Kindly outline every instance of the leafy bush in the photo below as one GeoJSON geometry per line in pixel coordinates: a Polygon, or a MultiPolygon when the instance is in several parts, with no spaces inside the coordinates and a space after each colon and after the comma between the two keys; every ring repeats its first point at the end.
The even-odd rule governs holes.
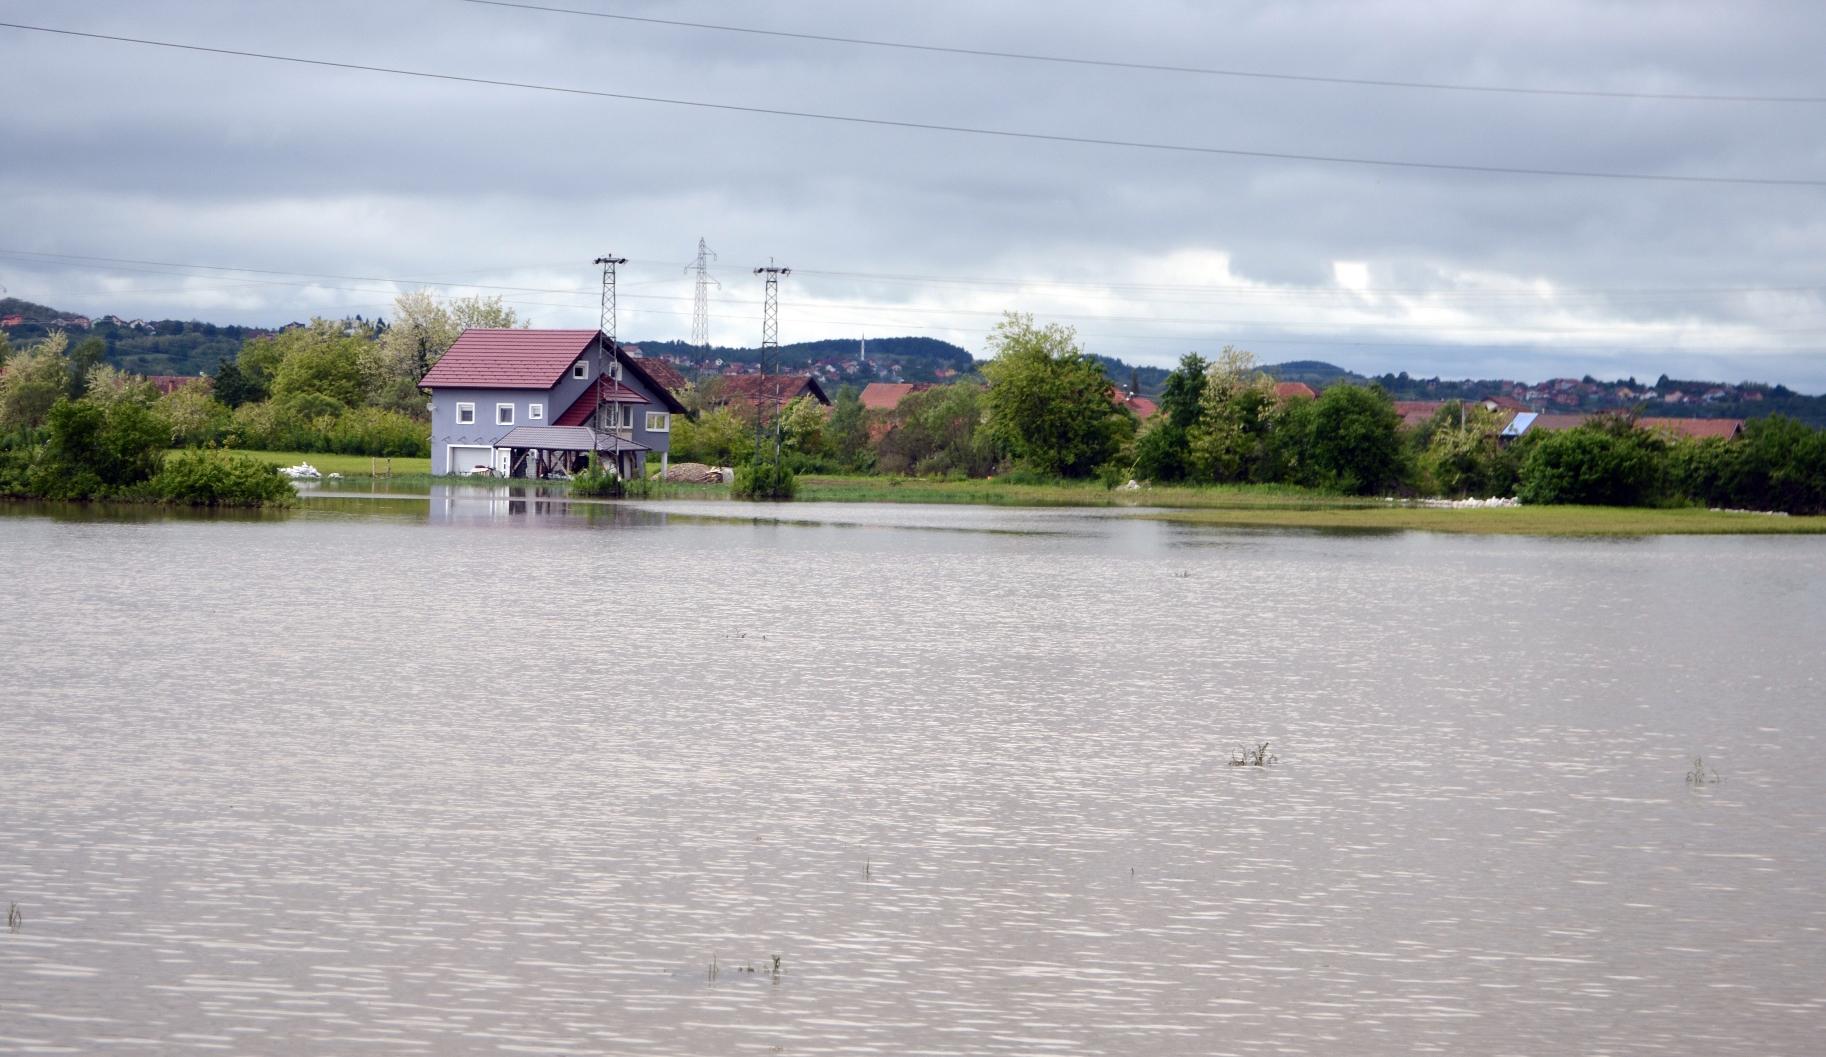
{"type": "Polygon", "coordinates": [[[291,486],[279,473],[276,467],[244,454],[215,450],[190,450],[169,453],[160,469],[145,485],[145,493],[162,501],[199,506],[255,507],[290,505],[295,494],[291,486]]]}
{"type": "Polygon", "coordinates": [[[430,453],[429,426],[405,414],[369,407],[346,410],[332,421],[325,432],[324,439],[328,450],[338,453],[390,457],[427,457],[430,453]]]}
{"type": "Polygon", "coordinates": [[[1650,431],[1637,429],[1627,419],[1598,420],[1574,429],[1544,435],[1534,443],[1521,462],[1517,494],[1524,503],[1630,506],[1653,505],[1665,497],[1666,440],[1650,431]]]}
{"type": "Polygon", "coordinates": [[[572,477],[570,484],[571,495],[586,497],[620,497],[624,495],[626,482],[621,478],[608,472],[595,453],[591,453],[586,469],[572,477]]]}
{"type": "Polygon", "coordinates": [[[796,478],[788,467],[757,459],[746,465],[736,468],[731,493],[734,498],[756,500],[790,500],[796,495],[796,478]]]}
{"type": "Polygon", "coordinates": [[[47,415],[46,440],[34,459],[27,478],[27,492],[41,498],[82,500],[115,495],[148,479],[158,468],[169,439],[170,427],[163,419],[138,402],[121,402],[105,407],[87,400],[58,400],[47,415]]]}

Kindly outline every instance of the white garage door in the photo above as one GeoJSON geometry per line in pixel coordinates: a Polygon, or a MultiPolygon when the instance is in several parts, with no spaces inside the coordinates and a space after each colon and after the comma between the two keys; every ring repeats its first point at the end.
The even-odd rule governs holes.
{"type": "Polygon", "coordinates": [[[467,446],[451,445],[449,449],[449,459],[447,472],[451,474],[467,474],[478,466],[489,467],[493,461],[493,449],[487,446],[467,446]]]}

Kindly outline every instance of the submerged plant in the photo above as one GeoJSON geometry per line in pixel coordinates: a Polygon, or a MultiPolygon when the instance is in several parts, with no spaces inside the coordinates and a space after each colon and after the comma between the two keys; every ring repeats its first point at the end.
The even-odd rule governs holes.
{"type": "Polygon", "coordinates": [[[7,925],[9,929],[16,932],[23,927],[23,914],[17,902],[11,902],[7,917],[7,925]]]}
{"type": "Polygon", "coordinates": [[[1706,766],[1702,756],[1696,755],[1692,759],[1692,767],[1686,776],[1687,784],[1694,787],[1712,784],[1716,784],[1722,781],[1717,771],[1706,766]]]}
{"type": "Polygon", "coordinates": [[[1278,757],[1269,753],[1269,742],[1261,742],[1252,749],[1246,748],[1232,755],[1229,761],[1229,766],[1252,766],[1265,767],[1278,762],[1278,757]]]}

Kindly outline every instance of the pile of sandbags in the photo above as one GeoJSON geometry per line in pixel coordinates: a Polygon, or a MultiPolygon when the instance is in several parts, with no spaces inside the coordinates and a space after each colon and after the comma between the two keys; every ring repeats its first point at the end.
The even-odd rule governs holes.
{"type": "Polygon", "coordinates": [[[730,471],[725,468],[712,467],[701,463],[680,463],[670,465],[664,475],[664,481],[673,482],[699,484],[710,484],[725,483],[730,480],[730,471]]]}

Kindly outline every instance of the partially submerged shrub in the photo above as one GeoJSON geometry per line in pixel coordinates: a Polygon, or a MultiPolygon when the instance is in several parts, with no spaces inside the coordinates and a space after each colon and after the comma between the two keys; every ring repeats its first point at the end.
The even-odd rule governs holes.
{"type": "Polygon", "coordinates": [[[734,498],[756,500],[790,500],[796,495],[796,478],[788,467],[756,459],[747,465],[736,468],[731,493],[734,498]]]}
{"type": "Polygon", "coordinates": [[[295,497],[292,487],[279,473],[277,468],[251,456],[218,450],[185,450],[167,454],[160,470],[146,483],[145,490],[149,496],[168,502],[198,506],[251,507],[289,505],[295,497]]]}

